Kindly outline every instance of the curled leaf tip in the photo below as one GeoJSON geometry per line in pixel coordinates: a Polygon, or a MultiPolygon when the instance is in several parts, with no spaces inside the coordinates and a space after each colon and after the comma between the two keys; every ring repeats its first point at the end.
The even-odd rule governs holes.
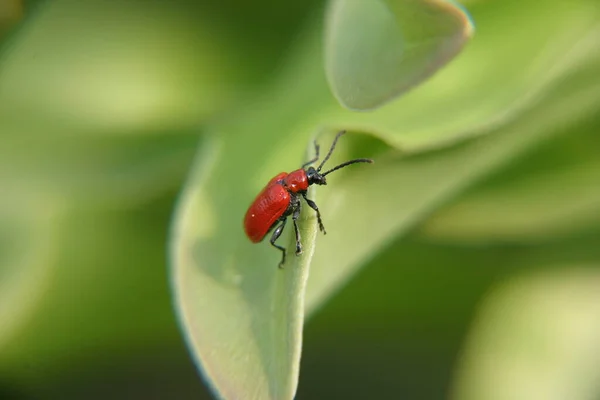
{"type": "Polygon", "coordinates": [[[327,78],[334,95],[344,107],[357,111],[373,110],[392,100],[423,82],[455,57],[473,34],[474,26],[471,18],[464,8],[453,2],[425,0],[375,0],[371,1],[331,0],[327,18],[325,40],[325,57],[327,78]]]}

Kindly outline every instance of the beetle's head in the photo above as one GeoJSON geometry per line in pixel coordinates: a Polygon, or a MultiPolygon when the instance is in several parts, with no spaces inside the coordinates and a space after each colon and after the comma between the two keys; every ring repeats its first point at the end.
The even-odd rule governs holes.
{"type": "MultiPolygon", "coordinates": [[[[335,167],[325,172],[321,173],[321,170],[324,165],[329,159],[333,151],[340,136],[346,132],[341,130],[336,136],[326,156],[316,169],[311,166],[305,169],[308,185],[316,184],[319,185],[327,185],[326,179],[326,175],[352,164],[359,163],[373,163],[373,160],[364,158],[350,160],[338,165],[335,167]]],[[[315,158],[309,161],[302,166],[302,169],[315,162],[319,159],[319,146],[315,141],[315,151],[316,155],[315,158]]]]}
{"type": "Polygon", "coordinates": [[[306,171],[306,173],[309,185],[315,184],[320,185],[327,185],[326,179],[324,175],[320,174],[316,169],[311,166],[306,171]]]}

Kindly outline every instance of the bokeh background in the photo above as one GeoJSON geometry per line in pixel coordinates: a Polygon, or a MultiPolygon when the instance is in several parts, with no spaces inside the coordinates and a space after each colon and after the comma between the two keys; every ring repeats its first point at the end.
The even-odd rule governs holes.
{"type": "MultiPolygon", "coordinates": [[[[268,87],[289,58],[300,33],[323,15],[323,0],[295,2],[227,0],[220,1],[0,0],[0,399],[212,398],[188,355],[173,309],[166,252],[172,213],[196,153],[212,124],[246,107],[249,101],[268,87]]],[[[298,399],[332,398],[483,399],[481,393],[496,393],[498,399],[600,399],[600,123],[600,25],[592,23],[585,36],[573,17],[573,44],[590,41],[583,54],[564,54],[577,62],[577,78],[557,83],[547,96],[573,96],[574,117],[552,123],[553,133],[443,202],[401,237],[390,237],[385,249],[374,254],[356,276],[306,323],[298,399]],[[576,88],[587,93],[586,111],[577,114],[576,88]]],[[[510,22],[525,18],[514,1],[503,7],[493,0],[465,1],[475,20],[504,21],[493,28],[510,30],[510,22]]],[[[600,15],[594,1],[575,1],[566,7],[587,22],[600,15]]],[[[526,18],[551,20],[562,7],[528,6],[526,18]]],[[[492,96],[502,92],[505,82],[499,80],[483,87],[492,96]]],[[[487,66],[495,45],[512,45],[491,40],[480,64],[487,66]]],[[[514,38],[514,46],[535,38],[514,38]]],[[[263,149],[247,149],[261,157],[263,149]]],[[[543,126],[543,109],[536,114],[543,126]]]]}

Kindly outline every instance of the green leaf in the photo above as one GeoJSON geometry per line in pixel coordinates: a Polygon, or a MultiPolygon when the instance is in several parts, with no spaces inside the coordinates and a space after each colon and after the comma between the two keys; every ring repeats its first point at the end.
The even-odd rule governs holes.
{"type": "MultiPolygon", "coordinates": [[[[476,134],[487,134],[467,140],[457,124],[452,131],[435,124],[417,148],[424,153],[411,155],[400,152],[405,142],[401,127],[406,114],[396,118],[387,130],[382,129],[389,121],[382,117],[378,123],[374,113],[357,116],[335,104],[330,97],[316,58],[320,53],[314,35],[302,42],[282,74],[243,110],[232,114],[213,128],[203,144],[179,205],[171,238],[171,265],[176,304],[189,347],[199,367],[216,392],[225,397],[251,396],[269,398],[291,398],[296,390],[304,301],[309,314],[315,310],[362,266],[400,235],[406,232],[435,209],[480,179],[559,131],[557,125],[568,125],[596,111],[600,93],[594,85],[577,85],[581,65],[587,65],[586,55],[574,69],[561,69],[559,84],[552,79],[535,100],[485,129],[476,126],[476,134]],[[349,134],[339,144],[331,164],[349,157],[375,157],[376,165],[348,168],[331,176],[328,187],[311,191],[310,196],[317,194],[328,235],[318,236],[319,244],[311,261],[315,223],[314,214],[303,214],[302,230],[305,255],[299,258],[292,257],[284,272],[276,269],[280,254],[267,243],[253,245],[243,235],[242,218],[254,195],[278,172],[296,169],[305,159],[300,155],[315,135],[334,132],[339,127],[364,135],[349,134]],[[423,152],[433,143],[442,143],[442,150],[423,152]],[[311,267],[306,296],[303,291],[309,262],[311,267]]],[[[439,105],[437,91],[431,88],[415,107],[421,107],[419,125],[426,128],[439,105]]],[[[403,105],[406,97],[386,110],[389,116],[403,105]]],[[[505,99],[491,107],[496,111],[506,108],[505,99]]],[[[451,84],[447,77],[437,82],[438,88],[451,84]]],[[[281,241],[287,243],[292,254],[292,238],[288,236],[281,241]]],[[[328,139],[323,135],[318,138],[323,147],[327,147],[328,139]]],[[[589,24],[574,36],[588,34],[589,24]]],[[[473,128],[469,121],[462,120],[467,131],[473,128]]]]}
{"type": "Polygon", "coordinates": [[[597,184],[600,180],[600,163],[591,162],[585,165],[569,170],[520,179],[509,185],[475,192],[438,213],[421,228],[424,235],[456,241],[483,242],[498,240],[522,241],[529,240],[537,241],[563,235],[575,230],[585,229],[596,225],[600,222],[598,207],[600,203],[600,188],[597,184]]]}
{"type": "Polygon", "coordinates": [[[600,179],[600,165],[597,160],[596,145],[600,119],[595,115],[574,126],[566,127],[560,136],[541,145],[525,157],[516,160],[507,168],[499,171],[486,181],[476,186],[447,206],[440,209],[419,228],[422,234],[444,240],[464,242],[492,242],[496,241],[533,242],[543,241],[590,229],[600,221],[596,205],[600,203],[600,190],[596,184],[600,179]]]}
{"type": "MultiPolygon", "coordinates": [[[[304,280],[309,260],[301,258],[283,272],[275,268],[279,254],[267,245],[253,247],[242,234],[241,219],[251,197],[278,169],[277,164],[286,165],[284,158],[301,145],[302,138],[280,136],[286,121],[264,120],[263,126],[249,125],[247,118],[263,120],[254,115],[226,123],[198,157],[199,162],[189,182],[177,215],[172,239],[174,288],[181,320],[191,349],[206,376],[219,393],[228,397],[250,392],[273,398],[278,396],[290,397],[294,391],[298,365],[304,280]],[[261,164],[254,157],[256,149],[275,147],[281,149],[270,156],[263,151],[261,164]],[[251,135],[257,129],[262,132],[261,136],[251,135]]],[[[331,179],[329,190],[319,190],[319,206],[330,234],[319,238],[321,245],[316,251],[306,298],[309,313],[315,309],[343,283],[349,279],[364,262],[378,252],[393,238],[405,231],[439,204],[552,133],[555,122],[576,120],[593,110],[599,99],[597,93],[575,92],[576,96],[556,98],[537,107],[516,123],[507,126],[484,138],[433,154],[403,158],[393,153],[385,154],[388,147],[371,139],[348,138],[340,144],[331,163],[355,155],[380,154],[375,165],[342,173],[331,179]]],[[[309,233],[304,242],[309,251],[314,244],[307,241],[314,235],[314,215],[311,224],[301,224],[309,233]]]]}
{"type": "MultiPolygon", "coordinates": [[[[234,200],[248,197],[238,189],[245,186],[242,181],[232,187],[214,186],[221,180],[232,181],[240,177],[238,170],[220,171],[214,164],[227,168],[223,163],[237,150],[243,150],[249,144],[247,139],[241,138],[230,145],[213,138],[200,152],[196,169],[200,176],[193,176],[183,196],[175,218],[172,245],[173,281],[179,315],[189,347],[206,377],[217,392],[225,398],[286,399],[293,398],[297,385],[304,313],[303,296],[308,275],[308,267],[314,248],[316,229],[314,218],[305,211],[299,221],[304,244],[304,254],[299,257],[294,256],[293,246],[288,246],[288,256],[283,271],[276,268],[280,254],[272,249],[253,247],[242,234],[241,218],[244,204],[234,200]]],[[[242,176],[250,176],[255,169],[249,165],[242,176]]]]}
{"type": "Polygon", "coordinates": [[[553,96],[511,123],[496,129],[488,135],[441,151],[410,156],[394,154],[376,158],[376,165],[368,170],[359,170],[352,173],[352,177],[336,183],[335,190],[324,191],[320,206],[321,211],[328,210],[325,221],[332,231],[343,232],[343,235],[328,235],[321,239],[311,266],[312,270],[306,295],[306,306],[309,313],[315,310],[338,288],[348,281],[362,265],[380,251],[396,237],[404,233],[442,204],[463,191],[471,185],[530,149],[539,142],[561,132],[557,124],[571,124],[591,115],[596,110],[600,100],[600,91],[593,87],[586,89],[572,88],[570,93],[563,91],[563,97],[553,96]]]}
{"type": "Polygon", "coordinates": [[[467,339],[452,392],[452,398],[458,400],[484,399],[495,400],[509,399],[513,400],[596,399],[600,394],[600,347],[597,342],[600,335],[600,273],[597,265],[560,265],[560,271],[529,274],[510,280],[499,287],[484,300],[467,339]]]}
{"type": "Polygon", "coordinates": [[[290,222],[279,242],[289,244],[288,261],[282,271],[277,266],[281,256],[268,242],[254,245],[245,237],[242,222],[247,207],[266,182],[283,169],[289,171],[297,168],[304,160],[303,154],[319,118],[318,112],[331,103],[325,82],[314,62],[314,48],[320,36],[311,31],[306,41],[300,43],[288,67],[270,89],[249,104],[247,109],[223,121],[204,137],[196,162],[175,213],[170,241],[172,282],[180,321],[190,350],[198,367],[214,390],[225,398],[246,397],[260,399],[292,399],[295,393],[298,379],[304,310],[303,296],[317,228],[314,216],[304,208],[299,222],[304,245],[304,254],[296,258],[290,234],[293,229],[290,222]],[[306,79],[298,80],[298,75],[305,75],[306,79]]]}
{"type": "Polygon", "coordinates": [[[368,113],[349,112],[337,107],[327,116],[330,123],[335,121],[338,126],[348,129],[376,132],[387,141],[408,152],[420,152],[448,146],[468,138],[494,132],[496,127],[511,122],[554,91],[556,87],[584,69],[590,69],[582,84],[597,82],[597,71],[600,65],[600,53],[598,49],[600,8],[595,4],[581,0],[573,2],[549,1],[544,3],[544,11],[540,12],[539,3],[508,0],[500,2],[486,2],[473,6],[471,11],[479,26],[476,36],[459,57],[419,87],[383,107],[368,113]]]}
{"type": "Polygon", "coordinates": [[[347,108],[361,110],[374,109],[391,100],[428,78],[458,54],[473,33],[473,25],[465,12],[454,3],[445,0],[429,1],[399,0],[375,1],[331,0],[327,17],[325,59],[328,80],[337,99],[347,108]]]}

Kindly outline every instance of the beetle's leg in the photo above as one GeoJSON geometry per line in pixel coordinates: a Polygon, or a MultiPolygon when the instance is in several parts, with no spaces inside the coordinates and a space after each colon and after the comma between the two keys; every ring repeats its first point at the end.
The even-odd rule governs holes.
{"type": "Polygon", "coordinates": [[[318,222],[320,231],[324,234],[326,234],[326,232],[323,224],[318,206],[311,200],[306,197],[306,193],[303,193],[302,195],[304,199],[311,208],[316,211],[317,217],[318,222]]]}
{"type": "Polygon", "coordinates": [[[302,165],[302,169],[306,168],[307,167],[317,161],[318,161],[319,157],[319,151],[320,147],[317,143],[316,138],[314,141],[315,153],[315,157],[302,165]]]}
{"type": "Polygon", "coordinates": [[[301,243],[301,239],[299,229],[297,223],[297,219],[299,218],[301,210],[301,204],[299,200],[299,198],[297,202],[298,203],[296,203],[292,217],[295,231],[296,241],[296,256],[300,255],[303,251],[301,243]]]}
{"type": "Polygon", "coordinates": [[[282,246],[276,244],[275,241],[279,238],[282,233],[286,223],[287,219],[288,218],[284,218],[281,223],[274,231],[271,237],[270,242],[272,246],[278,249],[282,252],[282,258],[280,263],[279,264],[279,268],[283,268],[283,264],[285,263],[286,251],[286,249],[282,246]]]}

